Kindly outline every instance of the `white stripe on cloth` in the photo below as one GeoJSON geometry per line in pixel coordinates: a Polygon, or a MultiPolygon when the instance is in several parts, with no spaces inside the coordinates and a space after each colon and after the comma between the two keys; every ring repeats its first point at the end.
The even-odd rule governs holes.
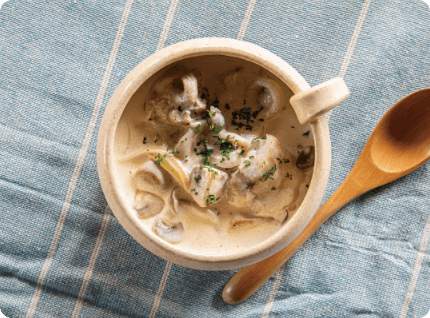
{"type": "Polygon", "coordinates": [[[101,249],[102,244],[112,213],[110,208],[107,204],[104,214],[99,234],[96,240],[94,248],[90,258],[89,264],[87,269],[84,275],[82,285],[80,290],[78,294],[78,298],[71,316],[73,318],[79,317],[83,302],[83,299],[86,293],[88,286],[90,280],[94,270],[97,258],[101,249]]]}
{"type": "Polygon", "coordinates": [[[262,316],[262,318],[268,318],[272,307],[273,306],[275,297],[280,285],[280,280],[281,280],[284,269],[284,267],[282,267],[276,274],[275,279],[271,292],[269,296],[269,299],[264,309],[262,316]]]}
{"type": "Polygon", "coordinates": [[[53,260],[54,255],[61,236],[62,231],[66,216],[69,209],[80,172],[84,163],[84,160],[90,144],[102,104],[119,48],[130,11],[133,0],[127,0],[114,42],[113,41],[113,46],[99,90],[82,145],[78,155],[77,161],[68,187],[65,200],[60,215],[47,255],[37,282],[36,289],[31,301],[26,317],[31,318],[35,314],[45,280],[53,260]]]}
{"type": "Polygon", "coordinates": [[[166,18],[160,37],[158,44],[156,49],[157,51],[163,48],[167,39],[171,24],[173,20],[173,18],[179,2],[179,0],[172,0],[167,13],[166,18]]]}
{"type": "Polygon", "coordinates": [[[155,296],[153,305],[150,313],[149,318],[154,318],[159,307],[162,297],[164,290],[166,286],[169,275],[171,270],[172,264],[171,262],[167,262],[165,268],[163,275],[161,279],[159,287],[155,296]]]}
{"type": "MultiPolygon", "coordinates": [[[[369,7],[372,0],[365,0],[361,10],[349,44],[338,76],[342,78],[345,76],[348,66],[353,55],[356,44],[360,33],[369,7]]],[[[327,122],[330,118],[332,113],[332,109],[326,114],[327,122]]]]}
{"type": "Polygon", "coordinates": [[[241,25],[239,31],[237,38],[239,40],[243,40],[247,27],[255,5],[256,0],[250,0],[241,25]]]}
{"type": "Polygon", "coordinates": [[[415,264],[408,289],[400,313],[399,318],[405,318],[407,314],[414,292],[421,268],[427,246],[430,236],[430,216],[426,223],[424,230],[415,264]]]}
{"type": "MultiPolygon", "coordinates": [[[[359,35],[369,7],[371,0],[365,0],[359,15],[352,37],[348,46],[347,51],[342,64],[339,76],[343,78],[346,72],[348,66],[353,54],[356,44],[359,35]]],[[[279,283],[282,276],[278,274],[275,279],[271,293],[269,296],[269,300],[263,313],[263,317],[267,317],[270,312],[271,305],[269,306],[270,302],[273,302],[274,297],[276,294],[279,287],[279,283]],[[267,307],[268,309],[266,313],[267,307]]],[[[327,122],[331,115],[332,111],[331,111],[326,114],[327,122]]],[[[283,269],[281,267],[280,271],[283,269]]]]}

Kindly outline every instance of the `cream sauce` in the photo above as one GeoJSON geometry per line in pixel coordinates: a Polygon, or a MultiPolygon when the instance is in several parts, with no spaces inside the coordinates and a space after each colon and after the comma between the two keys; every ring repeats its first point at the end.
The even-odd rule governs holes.
{"type": "Polygon", "coordinates": [[[145,227],[182,250],[203,255],[216,255],[231,254],[259,243],[271,236],[292,216],[303,200],[312,177],[312,170],[302,171],[296,167],[296,160],[303,147],[313,146],[313,136],[309,125],[300,125],[288,101],[292,95],[291,90],[272,74],[249,62],[225,56],[206,56],[187,59],[154,75],[153,84],[146,97],[137,107],[128,107],[122,115],[115,136],[116,157],[115,176],[120,185],[120,190],[128,203],[128,208],[137,215],[145,227]]]}

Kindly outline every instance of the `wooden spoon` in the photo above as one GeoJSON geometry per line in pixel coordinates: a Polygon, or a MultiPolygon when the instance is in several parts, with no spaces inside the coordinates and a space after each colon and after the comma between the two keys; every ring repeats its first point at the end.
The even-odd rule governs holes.
{"type": "Polygon", "coordinates": [[[334,194],[319,208],[310,222],[297,238],[281,251],[261,262],[243,268],[228,282],[223,291],[222,296],[225,302],[235,304],[245,300],[261,287],[269,278],[283,266],[286,262],[322,224],[343,206],[358,196],[372,189],[398,179],[416,169],[430,159],[430,88],[413,93],[402,99],[389,109],[376,126],[356,163],[347,177],[334,194]]]}

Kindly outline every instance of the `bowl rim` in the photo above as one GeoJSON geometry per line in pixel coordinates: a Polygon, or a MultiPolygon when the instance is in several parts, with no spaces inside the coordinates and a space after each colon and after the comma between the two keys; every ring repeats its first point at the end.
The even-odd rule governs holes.
{"type": "Polygon", "coordinates": [[[311,89],[309,85],[299,73],[285,61],[269,51],[254,44],[238,40],[221,38],[202,38],[177,43],[156,52],[141,62],[124,78],[111,97],[106,108],[99,128],[97,144],[97,160],[98,172],[103,191],[110,207],[120,223],[131,236],[143,246],[155,255],[179,265],[190,268],[208,270],[229,270],[252,264],[271,256],[286,246],[297,237],[311,220],[323,198],[329,177],[331,158],[331,147],[328,126],[325,116],[321,116],[311,123],[314,138],[315,152],[315,163],[311,182],[304,199],[295,213],[280,229],[267,239],[239,253],[220,255],[207,255],[195,254],[175,248],[175,246],[153,235],[149,234],[135,214],[128,210],[125,203],[118,190],[118,184],[114,174],[114,140],[117,125],[125,108],[133,95],[143,83],[162,68],[186,58],[207,55],[222,55],[244,59],[265,68],[281,80],[296,94],[311,89]]]}

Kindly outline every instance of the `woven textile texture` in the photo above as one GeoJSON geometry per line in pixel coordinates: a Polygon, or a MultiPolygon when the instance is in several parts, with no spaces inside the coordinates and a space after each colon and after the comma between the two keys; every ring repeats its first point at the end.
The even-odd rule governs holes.
{"type": "Polygon", "coordinates": [[[151,254],[131,238],[120,225],[107,205],[98,178],[96,160],[96,138],[101,118],[110,96],[128,72],[144,59],[159,49],[184,40],[203,37],[229,37],[254,43],[275,53],[292,65],[313,86],[336,76],[343,77],[351,91],[351,97],[332,112],[329,119],[332,147],[332,170],[324,201],[336,190],[351,169],[378,120],[399,99],[421,88],[430,87],[430,10],[424,2],[417,0],[291,0],[239,0],[233,1],[211,0],[10,0],[1,7],[0,18],[0,309],[8,317],[364,317],[424,317],[430,309],[430,165],[426,164],[404,178],[365,194],[342,209],[319,229],[276,275],[246,302],[231,307],[221,300],[221,290],[235,271],[210,272],[187,269],[167,262],[151,254]]]}

